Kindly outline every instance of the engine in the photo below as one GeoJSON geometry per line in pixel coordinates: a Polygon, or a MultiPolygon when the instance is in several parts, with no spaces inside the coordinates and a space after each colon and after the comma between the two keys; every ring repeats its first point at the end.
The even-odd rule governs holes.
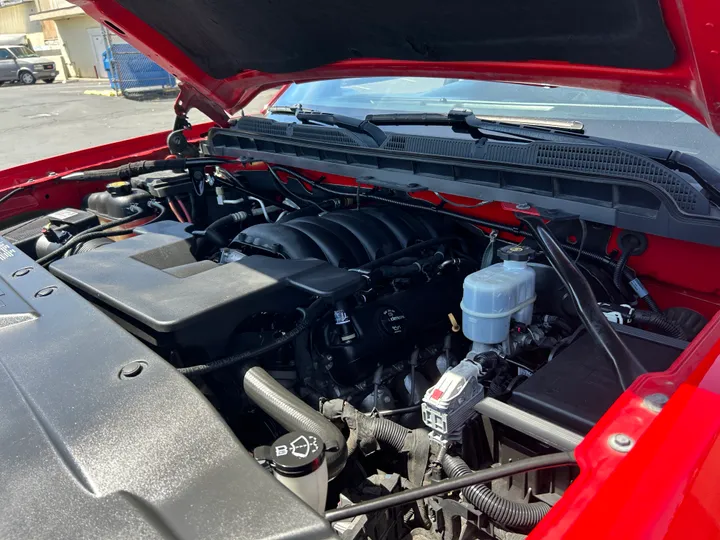
{"type": "Polygon", "coordinates": [[[461,535],[527,533],[546,514],[577,474],[572,462],[553,469],[521,473],[490,485],[477,483],[451,493],[430,496],[413,505],[394,505],[357,512],[371,495],[390,494],[469,474],[475,469],[573,449],[622,392],[623,379],[606,356],[606,350],[620,351],[615,361],[649,371],[666,370],[703,324],[688,309],[673,317],[640,309],[628,286],[614,286],[615,263],[603,269],[601,257],[575,264],[540,223],[532,224],[522,244],[496,238],[497,234],[392,193],[362,200],[350,189],[292,190],[264,172],[240,182],[225,170],[204,179],[205,193],[188,177],[142,177],[137,182],[115,183],[86,198],[83,208],[56,212],[2,233],[192,380],[263,466],[320,513],[335,507],[327,516],[343,538],[402,538],[412,529],[422,528],[431,538],[455,538],[461,535]],[[611,328],[603,336],[586,328],[611,328]]]}

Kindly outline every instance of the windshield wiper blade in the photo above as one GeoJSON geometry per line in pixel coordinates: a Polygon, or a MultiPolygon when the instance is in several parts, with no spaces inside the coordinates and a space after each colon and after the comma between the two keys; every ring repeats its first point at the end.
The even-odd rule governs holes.
{"type": "Polygon", "coordinates": [[[503,130],[501,126],[476,116],[470,109],[452,109],[448,114],[434,113],[396,113],[367,115],[365,119],[373,124],[381,126],[445,126],[450,127],[457,132],[467,133],[477,139],[486,138],[497,140],[515,142],[530,142],[536,140],[544,140],[543,133],[536,135],[530,132],[512,133],[503,130]]]}
{"type": "Polygon", "coordinates": [[[516,126],[538,128],[547,128],[571,133],[584,134],[584,123],[578,120],[565,120],[528,117],[500,116],[491,115],[477,115],[476,118],[486,122],[491,122],[505,124],[510,124],[516,126]]]}

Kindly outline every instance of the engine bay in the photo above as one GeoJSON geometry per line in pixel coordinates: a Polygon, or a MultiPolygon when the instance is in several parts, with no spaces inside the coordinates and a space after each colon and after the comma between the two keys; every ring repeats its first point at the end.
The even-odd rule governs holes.
{"type": "Polygon", "coordinates": [[[667,370],[708,321],[700,313],[682,305],[659,307],[630,265],[648,246],[646,234],[624,230],[617,237],[618,252],[607,251],[616,230],[575,216],[552,217],[518,209],[512,222],[471,214],[469,210],[499,208],[499,203],[330,181],[279,166],[249,163],[218,165],[201,172],[139,174],[87,195],[81,205],[2,225],[1,235],[186,376],[215,408],[258,464],[330,522],[340,538],[508,538],[529,533],[551,509],[579,473],[569,454],[638,375],[667,370]],[[556,463],[408,500],[399,495],[530,458],[556,463]]]}

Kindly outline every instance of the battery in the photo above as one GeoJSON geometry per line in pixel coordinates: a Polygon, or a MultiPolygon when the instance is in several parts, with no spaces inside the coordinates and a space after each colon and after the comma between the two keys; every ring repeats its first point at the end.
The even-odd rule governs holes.
{"type": "Polygon", "coordinates": [[[64,208],[9,227],[0,231],[0,235],[19,249],[31,257],[36,258],[35,246],[38,239],[42,234],[42,230],[49,224],[53,225],[56,230],[66,230],[72,234],[76,234],[99,224],[98,217],[93,213],[78,209],[64,208]]]}
{"type": "MultiPolygon", "coordinates": [[[[610,361],[588,333],[584,333],[556,355],[552,360],[514,390],[509,403],[544,418],[567,429],[583,434],[587,433],[617,399],[623,391],[610,361]]],[[[627,326],[613,325],[620,337],[648,372],[666,371],[686,346],[686,342],[627,326]]]]}

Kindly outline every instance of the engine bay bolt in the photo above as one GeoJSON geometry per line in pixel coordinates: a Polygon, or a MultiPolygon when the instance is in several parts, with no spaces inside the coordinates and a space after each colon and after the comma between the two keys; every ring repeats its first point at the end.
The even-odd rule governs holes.
{"type": "Polygon", "coordinates": [[[16,271],[11,275],[14,277],[21,277],[26,275],[33,269],[29,267],[25,267],[27,268],[23,268],[16,271]]]}
{"type": "Polygon", "coordinates": [[[128,379],[137,377],[144,369],[147,363],[136,361],[128,364],[121,369],[119,375],[121,379],[128,379]]]}
{"type": "Polygon", "coordinates": [[[653,412],[660,412],[664,406],[669,400],[668,396],[662,393],[655,393],[649,395],[644,398],[642,405],[653,412]]]}
{"type": "Polygon", "coordinates": [[[613,449],[619,452],[626,453],[634,446],[634,442],[632,438],[625,434],[619,433],[612,435],[609,439],[609,446],[613,449]]]}

